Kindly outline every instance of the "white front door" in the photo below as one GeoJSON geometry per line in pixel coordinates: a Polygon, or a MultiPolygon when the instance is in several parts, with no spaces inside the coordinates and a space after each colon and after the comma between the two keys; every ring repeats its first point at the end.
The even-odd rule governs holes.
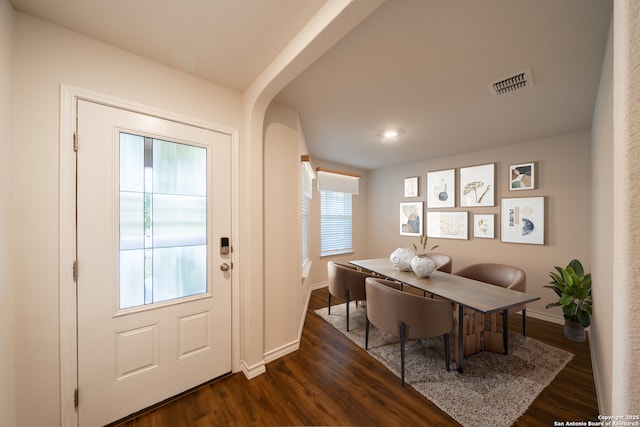
{"type": "Polygon", "coordinates": [[[79,100],[77,108],[77,250],[78,272],[77,290],[78,360],[78,416],[80,426],[104,425],[231,371],[231,253],[227,251],[231,230],[231,135],[86,101],[79,100]]]}

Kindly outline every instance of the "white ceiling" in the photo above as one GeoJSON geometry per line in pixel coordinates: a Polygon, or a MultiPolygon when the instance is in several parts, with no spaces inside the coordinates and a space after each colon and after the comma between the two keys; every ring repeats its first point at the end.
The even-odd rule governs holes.
{"type": "MultiPolygon", "coordinates": [[[[582,130],[590,129],[612,9],[613,0],[388,0],[284,89],[275,100],[299,111],[307,145],[312,156],[369,170],[582,130]],[[487,84],[530,68],[535,85],[498,98],[492,96],[487,84]],[[399,128],[402,135],[394,142],[383,142],[380,133],[387,127],[399,128]]],[[[321,0],[10,0],[17,9],[227,87],[243,92],[325,2],[321,0]]]]}
{"type": "Polygon", "coordinates": [[[244,91],[327,0],[10,0],[16,9],[118,47],[237,91],[244,91]]]}

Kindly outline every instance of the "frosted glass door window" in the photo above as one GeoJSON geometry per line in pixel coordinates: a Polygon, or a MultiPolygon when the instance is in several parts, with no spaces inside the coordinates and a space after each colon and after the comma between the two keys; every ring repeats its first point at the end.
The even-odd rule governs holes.
{"type": "Polygon", "coordinates": [[[119,308],[123,309],[207,293],[207,153],[205,148],[129,134],[120,133],[119,177],[120,235],[119,308]]]}

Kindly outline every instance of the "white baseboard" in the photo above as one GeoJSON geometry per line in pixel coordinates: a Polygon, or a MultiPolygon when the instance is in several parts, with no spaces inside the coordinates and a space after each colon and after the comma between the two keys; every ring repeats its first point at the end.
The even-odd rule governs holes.
{"type": "Polygon", "coordinates": [[[310,286],[310,290],[312,291],[328,287],[328,282],[321,282],[310,286]]]}
{"type": "Polygon", "coordinates": [[[282,346],[276,349],[270,351],[264,355],[265,363],[268,363],[286,355],[293,352],[297,351],[299,348],[305,322],[312,289],[309,289],[308,293],[307,293],[300,321],[298,334],[296,340],[288,344],[282,346]]]}
{"type": "Polygon", "coordinates": [[[242,373],[243,372],[248,380],[252,379],[266,372],[266,367],[264,361],[259,363],[252,366],[248,366],[244,360],[240,361],[242,373]]]}
{"type": "Polygon", "coordinates": [[[300,341],[298,338],[297,340],[273,350],[267,353],[266,352],[264,356],[265,364],[275,360],[288,354],[296,351],[299,349],[300,341]]]}
{"type": "Polygon", "coordinates": [[[527,316],[557,324],[564,325],[564,317],[550,314],[548,312],[544,312],[527,309],[527,316]]]}
{"type": "Polygon", "coordinates": [[[300,321],[298,333],[298,343],[300,342],[304,328],[305,323],[306,319],[306,315],[309,307],[310,297],[311,299],[311,293],[313,289],[309,288],[305,299],[304,306],[302,311],[302,315],[300,321]]]}

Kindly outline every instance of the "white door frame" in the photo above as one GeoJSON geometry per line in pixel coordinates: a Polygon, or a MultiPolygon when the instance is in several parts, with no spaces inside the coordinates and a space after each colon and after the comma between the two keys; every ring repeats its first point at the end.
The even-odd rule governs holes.
{"type": "MultiPolygon", "coordinates": [[[[76,128],[76,100],[81,99],[121,109],[158,117],[230,135],[232,156],[231,162],[232,176],[231,190],[232,196],[232,235],[236,241],[231,244],[236,247],[239,240],[239,157],[238,130],[199,120],[72,86],[61,84],[60,106],[59,179],[59,308],[60,378],[60,425],[69,426],[78,426],[78,416],[74,400],[78,382],[77,373],[78,362],[77,355],[77,311],[76,288],[73,271],[76,258],[76,155],[74,148],[74,136],[76,128]]],[[[233,372],[240,371],[239,330],[239,283],[237,272],[231,269],[232,303],[232,349],[231,363],[233,372]]]]}

